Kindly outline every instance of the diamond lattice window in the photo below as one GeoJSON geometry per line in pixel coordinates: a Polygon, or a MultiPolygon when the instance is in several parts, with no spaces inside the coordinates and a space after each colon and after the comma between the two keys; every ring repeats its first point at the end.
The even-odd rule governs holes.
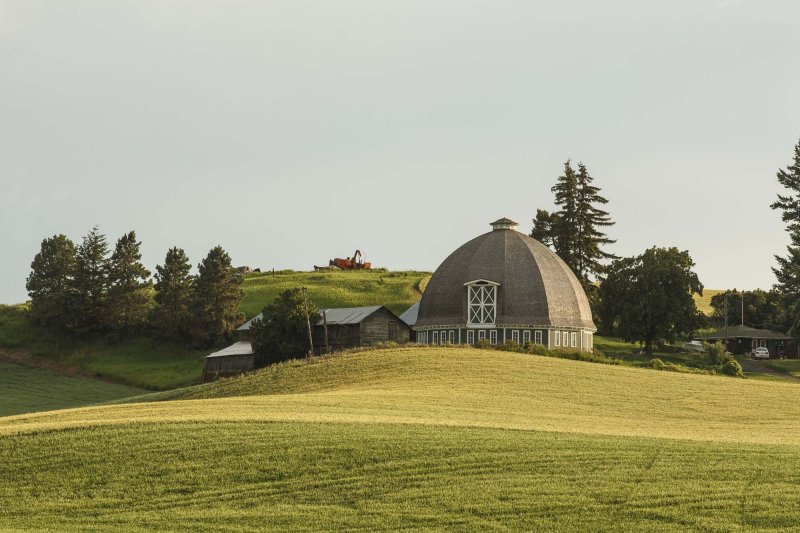
{"type": "Polygon", "coordinates": [[[497,287],[493,285],[470,285],[468,288],[468,312],[470,324],[494,324],[496,316],[497,287]]]}

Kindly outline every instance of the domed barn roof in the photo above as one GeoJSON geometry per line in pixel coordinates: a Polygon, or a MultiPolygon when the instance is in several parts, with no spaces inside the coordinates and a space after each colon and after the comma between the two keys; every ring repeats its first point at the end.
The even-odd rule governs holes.
{"type": "Polygon", "coordinates": [[[538,241],[515,230],[517,224],[506,218],[492,223],[493,230],[471,240],[454,251],[437,269],[430,280],[421,300],[416,327],[467,324],[467,283],[482,280],[499,284],[497,295],[497,315],[495,321],[497,325],[510,324],[583,328],[595,330],[588,300],[580,283],[568,266],[550,249],[538,241]]]}

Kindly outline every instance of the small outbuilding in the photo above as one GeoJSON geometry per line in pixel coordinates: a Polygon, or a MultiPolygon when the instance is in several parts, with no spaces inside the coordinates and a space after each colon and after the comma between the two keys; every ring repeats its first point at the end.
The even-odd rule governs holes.
{"type": "Polygon", "coordinates": [[[741,325],[736,325],[725,328],[719,330],[709,334],[697,335],[694,339],[708,342],[727,341],[727,351],[734,354],[742,354],[749,353],[757,347],[767,347],[771,358],[790,357],[798,357],[797,346],[793,337],[778,332],[741,325]]]}
{"type": "MultiPolygon", "coordinates": [[[[384,306],[370,306],[368,307],[334,308],[320,309],[318,316],[313,318],[312,324],[314,348],[316,353],[320,353],[353,347],[373,345],[382,342],[392,341],[399,343],[408,343],[411,338],[411,328],[399,317],[384,306]]],[[[237,329],[237,334],[241,340],[248,338],[249,330],[254,319],[261,318],[261,313],[237,329]]]]}
{"type": "Polygon", "coordinates": [[[205,361],[202,378],[203,383],[213,381],[221,377],[227,377],[239,375],[254,369],[254,364],[255,354],[249,341],[239,341],[230,346],[206,356],[205,361]]]}

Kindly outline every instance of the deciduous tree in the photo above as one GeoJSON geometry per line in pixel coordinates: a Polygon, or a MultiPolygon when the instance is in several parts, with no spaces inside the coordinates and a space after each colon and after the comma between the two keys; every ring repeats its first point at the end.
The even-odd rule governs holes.
{"type": "Polygon", "coordinates": [[[259,366],[288,359],[302,356],[309,351],[308,326],[308,319],[313,324],[320,313],[318,308],[308,300],[305,289],[293,288],[284,291],[271,303],[264,307],[261,319],[254,320],[250,329],[250,337],[253,348],[256,353],[256,362],[259,366]]]}
{"type": "Polygon", "coordinates": [[[691,333],[701,324],[702,318],[695,305],[693,294],[702,294],[702,285],[693,270],[694,264],[688,252],[672,248],[660,248],[652,247],[639,256],[616,260],[609,267],[607,276],[600,286],[601,302],[600,316],[605,331],[620,336],[625,340],[642,343],[646,352],[651,354],[654,346],[664,341],[674,341],[679,335],[691,333]]]}

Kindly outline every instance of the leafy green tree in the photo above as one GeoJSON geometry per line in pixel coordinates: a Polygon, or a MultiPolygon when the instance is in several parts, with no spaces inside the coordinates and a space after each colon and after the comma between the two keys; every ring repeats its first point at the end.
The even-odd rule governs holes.
{"type": "Polygon", "coordinates": [[[164,336],[178,338],[188,336],[191,330],[192,318],[191,308],[194,286],[194,280],[190,274],[191,265],[188,257],[183,249],[175,247],[168,250],[163,265],[156,266],[155,282],[155,295],[156,307],[153,314],[153,324],[164,336]]]}
{"type": "Polygon", "coordinates": [[[65,327],[67,317],[67,307],[76,264],[76,245],[62,233],[43,240],[41,244],[41,249],[31,264],[31,271],[26,282],[26,287],[31,300],[31,311],[33,319],[38,323],[45,326],[65,327]]]}
{"type": "Polygon", "coordinates": [[[273,302],[264,307],[261,318],[253,321],[250,331],[250,339],[256,354],[256,364],[260,366],[305,355],[309,351],[308,326],[308,319],[313,324],[319,314],[319,310],[307,297],[306,290],[299,288],[291,288],[280,293],[273,302]]]}
{"type": "Polygon", "coordinates": [[[101,330],[105,321],[108,293],[108,245],[105,235],[100,233],[98,227],[94,227],[88,234],[84,236],[82,242],[77,248],[75,270],[68,306],[68,327],[73,331],[79,334],[90,334],[101,330]]]}
{"type": "Polygon", "coordinates": [[[124,334],[146,325],[152,304],[152,284],[149,279],[151,273],[141,262],[141,255],[140,250],[141,242],[137,242],[135,232],[131,231],[118,239],[115,249],[108,263],[108,281],[109,285],[106,316],[106,323],[116,334],[124,334]]]}
{"type": "Polygon", "coordinates": [[[786,225],[786,230],[790,238],[790,243],[787,247],[787,253],[786,257],[775,256],[778,266],[772,269],[777,279],[776,290],[782,295],[788,318],[789,331],[796,334],[800,320],[800,140],[794,149],[793,163],[785,169],[779,169],[777,174],[778,182],[789,192],[784,195],[779,194],[777,201],[770,205],[772,209],[781,211],[782,220],[786,225]]]}
{"type": "Polygon", "coordinates": [[[244,320],[244,315],[237,310],[244,294],[242,289],[243,277],[232,265],[230,256],[219,246],[215,246],[198,266],[198,274],[195,279],[194,304],[194,337],[199,341],[210,345],[224,338],[227,339],[244,320]]]}
{"type": "Polygon", "coordinates": [[[694,263],[687,251],[680,251],[676,248],[660,248],[652,247],[640,256],[620,259],[613,262],[609,267],[607,275],[600,287],[601,305],[600,312],[601,322],[605,331],[619,336],[628,341],[641,343],[646,353],[652,353],[653,347],[666,341],[674,341],[678,336],[691,333],[702,323],[702,317],[696,308],[692,294],[702,294],[703,287],[693,269],[694,263]]]}
{"type": "Polygon", "coordinates": [[[727,294],[728,302],[728,324],[735,325],[742,322],[742,314],[744,314],[744,322],[747,326],[781,331],[785,327],[785,316],[781,295],[775,290],[765,291],[760,289],[740,292],[734,289],[713,295],[710,304],[713,310],[711,320],[715,326],[722,326],[725,322],[725,300],[727,294]],[[744,313],[742,313],[742,303],[744,303],[744,313]]]}

